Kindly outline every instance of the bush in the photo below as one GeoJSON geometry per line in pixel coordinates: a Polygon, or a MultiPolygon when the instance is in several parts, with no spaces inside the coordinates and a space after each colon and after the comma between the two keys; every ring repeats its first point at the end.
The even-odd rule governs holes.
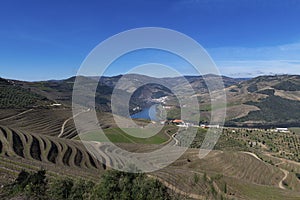
{"type": "Polygon", "coordinates": [[[29,173],[23,170],[19,174],[13,184],[9,185],[4,188],[6,192],[5,196],[9,198],[14,197],[19,197],[31,199],[68,200],[80,200],[89,199],[93,200],[97,199],[106,200],[111,200],[115,199],[120,200],[129,200],[133,199],[138,200],[166,200],[171,199],[166,187],[157,180],[148,178],[145,174],[137,174],[114,171],[109,171],[103,175],[100,182],[95,185],[92,181],[77,180],[73,180],[69,178],[62,178],[50,180],[48,185],[45,174],[46,174],[45,170],[41,170],[35,173],[29,173]]]}
{"type": "Polygon", "coordinates": [[[13,184],[7,186],[6,188],[10,196],[11,194],[12,196],[21,194],[27,196],[25,197],[29,197],[37,199],[45,199],[47,181],[46,180],[46,175],[45,177],[46,171],[44,170],[39,170],[38,172],[34,173],[29,173],[23,170],[22,170],[16,179],[13,184]]]}
{"type": "Polygon", "coordinates": [[[144,174],[138,174],[128,173],[116,171],[112,171],[105,174],[102,178],[99,184],[95,186],[93,190],[91,195],[91,199],[97,199],[110,200],[114,199],[121,200],[129,200],[133,199],[138,200],[154,200],[152,199],[161,200],[166,200],[171,199],[167,191],[167,188],[158,181],[156,180],[147,178],[144,174]]]}
{"type": "Polygon", "coordinates": [[[66,199],[73,200],[80,200],[89,199],[90,195],[89,193],[92,191],[95,184],[94,183],[90,181],[86,181],[81,179],[77,180],[73,180],[68,178],[63,178],[65,179],[57,179],[53,181],[50,185],[48,192],[50,197],[50,199],[62,200],[66,199]]]}
{"type": "Polygon", "coordinates": [[[46,179],[46,171],[44,170],[40,170],[36,173],[34,173],[29,176],[28,181],[29,179],[28,183],[25,188],[25,192],[27,196],[35,196],[41,199],[43,199],[45,195],[47,182],[46,179]]]}
{"type": "Polygon", "coordinates": [[[81,179],[75,181],[71,191],[70,199],[75,200],[81,200],[88,199],[89,195],[89,194],[92,190],[95,184],[91,181],[85,181],[81,179]]]}
{"type": "Polygon", "coordinates": [[[58,179],[53,181],[50,186],[49,191],[50,196],[54,199],[58,200],[67,199],[70,197],[73,185],[74,185],[73,180],[67,178],[65,179],[58,179]]]}

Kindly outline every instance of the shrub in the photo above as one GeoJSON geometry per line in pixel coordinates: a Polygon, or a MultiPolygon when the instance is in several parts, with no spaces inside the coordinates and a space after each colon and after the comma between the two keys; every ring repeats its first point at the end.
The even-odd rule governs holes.
{"type": "Polygon", "coordinates": [[[73,185],[74,185],[73,180],[69,179],[70,178],[66,178],[64,179],[58,179],[53,181],[50,186],[49,191],[50,196],[54,199],[58,200],[67,199],[70,197],[73,185]]]}
{"type": "Polygon", "coordinates": [[[144,174],[140,173],[138,174],[115,171],[109,171],[103,175],[100,182],[96,185],[90,181],[85,181],[81,179],[75,181],[69,178],[51,179],[48,185],[45,174],[46,174],[45,170],[41,170],[35,173],[29,173],[23,170],[19,174],[13,184],[6,186],[5,191],[7,191],[6,197],[10,198],[13,197],[22,197],[30,199],[73,200],[93,199],[110,200],[116,199],[119,200],[129,200],[133,199],[138,200],[167,200],[171,199],[166,187],[159,182],[158,180],[149,178],[144,174]]]}
{"type": "Polygon", "coordinates": [[[46,189],[47,183],[45,173],[46,175],[46,170],[39,170],[38,172],[34,173],[29,173],[23,170],[19,173],[19,174],[15,181],[10,185],[6,186],[7,192],[8,192],[10,196],[21,195],[25,195],[26,197],[30,197],[36,199],[45,199],[46,189]]]}
{"type": "Polygon", "coordinates": [[[133,199],[138,200],[151,200],[155,199],[160,200],[166,200],[171,199],[167,191],[167,188],[163,185],[157,180],[152,179],[148,178],[143,174],[138,174],[128,173],[116,171],[111,171],[111,172],[104,174],[99,184],[95,186],[93,190],[91,195],[91,199],[97,199],[110,200],[114,199],[123,200],[129,200],[133,199]]]}

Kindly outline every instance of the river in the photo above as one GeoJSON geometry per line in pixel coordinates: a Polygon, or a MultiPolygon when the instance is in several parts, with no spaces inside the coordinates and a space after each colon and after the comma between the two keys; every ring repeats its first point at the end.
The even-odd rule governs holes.
{"type": "Polygon", "coordinates": [[[143,109],[143,110],[139,112],[132,115],[131,114],[131,118],[138,119],[143,119],[155,121],[158,121],[157,114],[157,108],[158,104],[155,104],[151,106],[151,107],[143,109]]]}

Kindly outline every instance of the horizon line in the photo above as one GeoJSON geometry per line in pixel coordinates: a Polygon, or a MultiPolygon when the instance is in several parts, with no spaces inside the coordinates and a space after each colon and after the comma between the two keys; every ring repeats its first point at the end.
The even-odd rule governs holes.
{"type": "Polygon", "coordinates": [[[209,74],[199,75],[187,74],[180,76],[172,76],[158,77],[150,76],[145,74],[141,74],[134,73],[130,74],[126,74],[108,75],[99,76],[93,75],[73,75],[63,78],[56,78],[42,79],[30,80],[14,78],[4,77],[0,76],[0,78],[8,80],[16,81],[33,82],[53,81],[57,81],[66,80],[75,77],[81,77],[79,76],[86,77],[105,77],[110,78],[119,76],[130,75],[135,75],[146,76],[148,77],[161,79],[166,78],[170,78],[189,77],[193,77],[191,76],[198,77],[206,76],[210,75],[215,76],[220,76],[235,79],[251,79],[263,76],[300,76],[300,74],[285,73],[271,74],[263,74],[254,76],[250,76],[246,77],[247,76],[234,77],[229,75],[219,74],[221,75],[215,74],[209,74]]]}

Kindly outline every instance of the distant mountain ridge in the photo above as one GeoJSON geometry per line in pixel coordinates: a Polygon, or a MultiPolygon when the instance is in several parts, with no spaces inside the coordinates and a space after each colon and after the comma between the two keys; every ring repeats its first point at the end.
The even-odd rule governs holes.
{"type": "MultiPolygon", "coordinates": [[[[209,122],[210,116],[210,95],[205,80],[222,78],[224,85],[227,98],[227,112],[226,125],[231,126],[293,126],[300,125],[299,119],[300,115],[300,75],[287,75],[261,76],[250,79],[237,79],[224,76],[211,75],[178,77],[156,78],[135,74],[131,74],[125,76],[121,75],[110,77],[102,77],[99,81],[96,96],[96,109],[103,111],[110,112],[110,98],[115,86],[122,77],[123,82],[122,88],[123,92],[127,94],[132,95],[130,103],[130,112],[133,113],[134,108],[140,107],[134,111],[143,109],[157,102],[160,97],[168,97],[169,100],[163,104],[171,107],[171,118],[179,118],[179,114],[175,96],[170,90],[176,88],[183,91],[187,84],[191,85],[199,99],[201,114],[202,118],[200,120],[203,122],[209,122]],[[143,85],[147,82],[154,82],[162,84],[151,84],[143,85]],[[168,83],[171,88],[163,87],[164,83],[168,83]],[[135,85],[142,85],[144,86],[135,89],[135,85]]],[[[19,92],[14,92],[15,95],[24,95],[31,100],[29,104],[34,105],[41,105],[50,104],[50,102],[57,102],[69,107],[71,106],[73,85],[76,77],[72,77],[62,80],[57,80],[30,82],[4,79],[0,79],[0,84],[2,91],[1,102],[10,102],[8,95],[3,95],[4,91],[8,91],[10,87],[19,92]]],[[[86,77],[82,76],[80,77],[86,85],[95,84],[99,77],[86,77]]],[[[21,105],[27,107],[28,103],[21,105]]],[[[218,90],[218,88],[212,88],[212,90],[218,90]]]]}

